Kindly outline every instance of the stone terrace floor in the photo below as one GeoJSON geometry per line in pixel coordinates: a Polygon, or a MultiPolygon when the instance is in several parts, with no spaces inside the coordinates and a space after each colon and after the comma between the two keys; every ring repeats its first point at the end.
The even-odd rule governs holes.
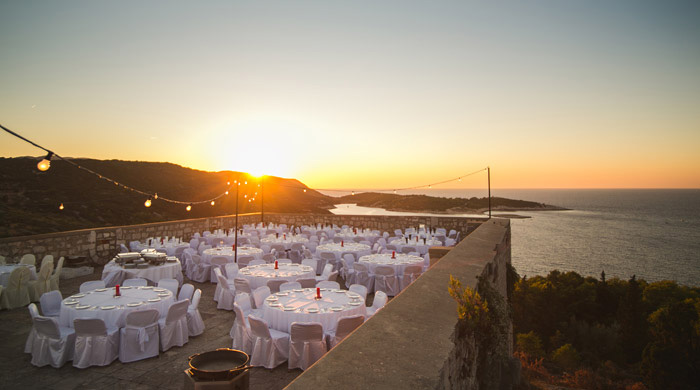
{"type": "MultiPolygon", "coordinates": [[[[216,284],[192,282],[185,278],[185,282],[191,283],[203,293],[199,306],[206,328],[202,335],[190,338],[189,342],[183,347],[174,347],[156,357],[123,365],[118,359],[107,367],[91,367],[84,369],[76,369],[69,360],[60,370],[49,366],[39,368],[31,365],[31,355],[23,353],[26,340],[32,324],[27,307],[0,311],[0,366],[2,370],[0,376],[0,388],[7,389],[138,389],[146,390],[155,389],[179,389],[184,387],[184,370],[188,368],[188,357],[194,354],[221,348],[230,348],[232,341],[229,334],[234,318],[233,311],[218,310],[213,299],[216,284]]],[[[282,389],[301,373],[300,369],[288,370],[286,362],[272,370],[257,368],[250,370],[250,389],[282,389]]],[[[63,298],[78,292],[80,284],[86,281],[100,279],[102,270],[99,266],[93,274],[68,280],[61,280],[60,288],[63,298]]]]}

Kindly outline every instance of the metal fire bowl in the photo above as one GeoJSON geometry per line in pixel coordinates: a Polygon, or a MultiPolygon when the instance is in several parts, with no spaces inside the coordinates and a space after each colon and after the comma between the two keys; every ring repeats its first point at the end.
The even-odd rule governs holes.
{"type": "Polygon", "coordinates": [[[189,370],[192,375],[198,379],[207,380],[228,380],[245,370],[251,368],[248,364],[250,359],[248,355],[243,351],[226,348],[222,348],[216,350],[193,355],[188,358],[189,370]]]}

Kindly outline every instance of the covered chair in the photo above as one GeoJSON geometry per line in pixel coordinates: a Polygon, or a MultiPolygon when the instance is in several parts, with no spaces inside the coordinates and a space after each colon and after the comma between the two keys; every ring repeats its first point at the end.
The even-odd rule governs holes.
{"type": "Polygon", "coordinates": [[[362,325],[365,319],[361,314],[356,316],[344,317],[338,320],[335,332],[330,330],[327,334],[327,340],[329,349],[333,348],[336,345],[359,326],[362,325]]]}
{"type": "Polygon", "coordinates": [[[119,360],[124,363],[145,359],[159,355],[159,329],[158,325],[159,313],[157,309],[147,309],[149,310],[133,311],[126,315],[126,325],[120,331],[119,360]]]}
{"type": "Polygon", "coordinates": [[[119,350],[119,328],[107,329],[103,320],[98,318],[89,318],[83,319],[79,318],[74,320],[75,338],[75,347],[73,359],[73,366],[79,368],[85,368],[91,366],[103,366],[108,365],[118,358],[119,350]]]}
{"type": "Polygon", "coordinates": [[[191,255],[192,260],[191,265],[188,266],[187,277],[192,280],[201,283],[205,282],[210,280],[211,266],[203,262],[200,255],[191,255]]]}
{"type": "Polygon", "coordinates": [[[259,259],[253,259],[255,260],[251,260],[248,264],[248,266],[252,266],[266,264],[265,260],[259,259]]]}
{"type": "Polygon", "coordinates": [[[11,309],[28,305],[31,301],[28,286],[28,284],[31,274],[29,267],[16,267],[10,274],[8,282],[0,296],[0,308],[5,309],[11,309]]]}
{"type": "Polygon", "coordinates": [[[97,280],[93,281],[88,281],[81,284],[79,290],[82,293],[106,287],[105,282],[102,280],[97,280]]]}
{"type": "Polygon", "coordinates": [[[130,278],[132,279],[128,279],[124,280],[122,286],[132,286],[130,287],[139,286],[146,286],[148,285],[148,281],[146,279],[142,278],[130,278]]]}
{"type": "Polygon", "coordinates": [[[44,316],[51,317],[58,317],[60,313],[62,298],[60,291],[56,290],[44,293],[40,298],[40,304],[41,310],[44,316]]]}
{"type": "Polygon", "coordinates": [[[359,284],[351,284],[348,290],[354,292],[362,296],[363,301],[366,301],[367,294],[368,292],[367,288],[363,285],[359,284]]]}
{"type": "Polygon", "coordinates": [[[289,355],[289,334],[274,329],[270,329],[266,321],[251,314],[248,317],[251,333],[252,343],[252,349],[250,363],[253,366],[261,366],[271,369],[276,367],[286,361],[289,355]]]}
{"type": "Polygon", "coordinates": [[[252,291],[248,280],[243,278],[235,278],[234,280],[235,292],[237,293],[244,292],[242,293],[247,293],[252,295],[252,291]]]}
{"type": "MultiPolygon", "coordinates": [[[[257,309],[253,309],[252,304],[251,298],[250,294],[245,293],[241,293],[236,295],[234,302],[234,309],[236,304],[242,311],[245,316],[246,316],[252,313],[257,315],[259,311],[257,309]]],[[[265,287],[267,286],[262,286],[265,287]]]]}
{"type": "Polygon", "coordinates": [[[20,264],[34,265],[35,267],[36,263],[36,258],[34,254],[26,254],[21,257],[20,264]]]}
{"type": "Polygon", "coordinates": [[[50,278],[53,271],[53,256],[47,255],[42,262],[41,267],[36,280],[31,280],[27,283],[31,301],[37,302],[44,293],[51,290],[51,285],[50,278]]]}
{"type": "Polygon", "coordinates": [[[302,288],[300,283],[296,281],[290,281],[292,282],[288,282],[282,283],[279,287],[281,292],[282,291],[287,291],[296,289],[300,289],[302,288]]]}
{"type": "Polygon", "coordinates": [[[75,340],[75,332],[72,328],[59,326],[57,318],[38,316],[33,319],[36,337],[33,341],[31,349],[32,356],[31,363],[36,366],[41,367],[47,365],[57,368],[61,367],[68,361],[73,359],[75,340]]]}
{"type": "Polygon", "coordinates": [[[204,322],[198,309],[198,307],[201,297],[202,292],[199,288],[193,294],[191,302],[188,307],[187,313],[187,317],[188,331],[189,336],[197,336],[203,333],[205,328],[204,322]]]}
{"type": "Polygon", "coordinates": [[[237,257],[237,261],[239,268],[247,267],[251,261],[255,260],[255,257],[250,255],[243,255],[237,257]]]}
{"type": "Polygon", "coordinates": [[[276,293],[280,291],[280,285],[287,282],[287,280],[283,279],[272,279],[267,281],[267,285],[270,289],[271,293],[276,293]]]}
{"type": "MultiPolygon", "coordinates": [[[[250,354],[252,353],[252,347],[253,343],[251,333],[250,326],[247,318],[240,306],[234,303],[234,310],[235,316],[233,325],[230,332],[230,335],[232,339],[232,348],[240,350],[250,354]]],[[[244,293],[240,295],[248,295],[244,293]]]]}
{"type": "Polygon", "coordinates": [[[330,252],[321,252],[319,256],[320,260],[319,264],[324,264],[319,266],[324,267],[324,272],[326,267],[329,263],[332,267],[331,271],[332,271],[337,269],[336,262],[337,264],[337,259],[334,253],[330,252]]]}
{"type": "Polygon", "coordinates": [[[323,281],[328,279],[332,272],[333,266],[332,264],[326,264],[320,276],[315,277],[317,282],[323,281]]]}
{"type": "Polygon", "coordinates": [[[27,339],[25,343],[25,347],[24,352],[27,353],[32,353],[32,348],[34,341],[37,337],[37,334],[34,325],[34,318],[39,317],[40,315],[37,307],[35,303],[30,303],[28,306],[29,311],[32,322],[32,327],[30,331],[27,339]]]}
{"type": "Polygon", "coordinates": [[[388,300],[387,294],[381,291],[377,291],[374,296],[374,300],[371,307],[367,308],[367,313],[366,318],[368,318],[375,314],[378,311],[385,306],[388,300]]]}
{"type": "Polygon", "coordinates": [[[54,271],[50,279],[50,289],[53,290],[59,290],[60,275],[61,275],[62,270],[64,261],[64,256],[60,257],[57,263],[54,271]]]}
{"type": "Polygon", "coordinates": [[[401,287],[400,289],[403,290],[404,289],[420,276],[423,270],[423,267],[419,265],[412,265],[410,266],[406,266],[400,281],[401,287]]]}
{"type": "Polygon", "coordinates": [[[229,280],[231,280],[231,281],[237,276],[239,271],[239,267],[237,263],[227,263],[224,268],[225,272],[224,276],[229,280]]]}
{"type": "Polygon", "coordinates": [[[235,291],[236,290],[232,291],[227,279],[217,272],[218,284],[219,289],[220,287],[220,294],[218,300],[217,309],[229,310],[233,310],[233,307],[235,291]]]}
{"type": "Polygon", "coordinates": [[[385,292],[389,296],[395,296],[399,291],[398,279],[395,274],[395,270],[392,266],[379,265],[374,269],[375,285],[375,291],[381,291],[385,292]]]}
{"type": "Polygon", "coordinates": [[[210,279],[211,283],[217,283],[217,278],[213,271],[218,268],[222,274],[225,274],[225,267],[228,262],[228,258],[224,256],[213,256],[210,260],[211,267],[210,270],[210,279]]]}
{"type": "Polygon", "coordinates": [[[192,301],[192,296],[194,292],[195,289],[193,285],[189,283],[185,283],[180,289],[180,293],[176,296],[178,301],[186,299],[192,301]]]}
{"type": "Polygon", "coordinates": [[[174,298],[178,296],[178,290],[179,284],[178,280],[170,278],[163,278],[165,279],[160,279],[156,285],[160,288],[164,288],[170,290],[173,294],[174,298]]]}
{"type": "Polygon", "coordinates": [[[317,272],[318,260],[311,258],[306,258],[301,261],[301,263],[302,265],[311,267],[313,270],[315,275],[317,272]]]}
{"type": "Polygon", "coordinates": [[[188,342],[188,327],[186,315],[189,304],[188,300],[182,300],[171,305],[165,318],[162,318],[158,320],[160,342],[162,351],[166,351],[174,346],[182,346],[188,342]]]}
{"type": "Polygon", "coordinates": [[[305,370],[323,356],[327,352],[327,348],[323,328],[320,323],[311,322],[307,323],[297,322],[293,322],[290,327],[290,337],[288,369],[299,368],[305,370]]]}
{"type": "Polygon", "coordinates": [[[218,268],[214,268],[215,280],[217,281],[217,285],[214,294],[213,301],[219,302],[220,297],[221,297],[224,286],[220,284],[219,280],[219,276],[222,276],[228,286],[228,288],[235,296],[235,286],[233,281],[222,274],[222,271],[218,268]]]}
{"type": "Polygon", "coordinates": [[[269,286],[263,286],[256,288],[253,293],[253,302],[255,303],[255,307],[258,309],[262,309],[264,302],[265,298],[266,298],[272,294],[271,290],[269,286]]]}
{"type": "Polygon", "coordinates": [[[297,279],[297,282],[301,284],[301,288],[314,288],[317,282],[315,278],[303,278],[301,279],[297,279]]]}
{"type": "Polygon", "coordinates": [[[338,282],[332,281],[322,281],[317,283],[316,287],[330,289],[340,289],[340,286],[338,282]]]}

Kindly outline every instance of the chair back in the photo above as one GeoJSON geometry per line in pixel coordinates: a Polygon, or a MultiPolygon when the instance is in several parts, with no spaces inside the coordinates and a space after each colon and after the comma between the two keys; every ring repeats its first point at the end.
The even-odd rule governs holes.
{"type": "Polygon", "coordinates": [[[338,271],[334,271],[330,273],[327,279],[329,281],[336,281],[337,277],[339,273],[338,271]]]}
{"type": "Polygon", "coordinates": [[[106,326],[103,320],[98,318],[78,318],[74,320],[74,327],[76,336],[107,336],[107,331],[106,326]]]}
{"type": "Polygon", "coordinates": [[[60,309],[62,300],[62,296],[59,290],[54,290],[45,293],[41,295],[40,300],[40,305],[42,312],[46,316],[56,316],[60,313],[60,309]]]}
{"type": "Polygon", "coordinates": [[[257,265],[266,264],[265,260],[259,259],[254,259],[256,260],[251,260],[248,264],[248,266],[252,266],[257,265]]]}
{"type": "Polygon", "coordinates": [[[267,286],[270,289],[271,293],[276,293],[280,291],[280,285],[287,282],[285,279],[272,279],[266,282],[267,286]]]}
{"type": "Polygon", "coordinates": [[[6,264],[6,260],[5,256],[0,255],[0,265],[4,265],[6,264]]]}
{"type": "Polygon", "coordinates": [[[213,268],[215,266],[221,268],[227,264],[228,262],[228,258],[224,256],[213,256],[210,260],[210,264],[211,264],[213,268]]]}
{"type": "Polygon", "coordinates": [[[31,302],[28,306],[28,309],[30,313],[31,318],[33,319],[39,316],[40,315],[37,307],[36,304],[32,303],[31,302]]]}
{"type": "Polygon", "coordinates": [[[192,300],[192,295],[194,291],[194,287],[191,283],[186,283],[180,288],[180,292],[177,296],[177,301],[187,299],[192,300]]]}
{"type": "Polygon", "coordinates": [[[189,304],[189,300],[183,300],[177,302],[170,306],[165,320],[166,324],[168,324],[177,321],[181,318],[186,315],[189,304]]]}
{"type": "Polygon", "coordinates": [[[172,292],[174,297],[176,297],[178,292],[179,283],[176,279],[168,278],[163,278],[165,279],[160,279],[157,284],[157,286],[161,288],[165,288],[171,291],[172,292]]]}
{"type": "Polygon", "coordinates": [[[309,278],[307,279],[297,279],[297,282],[300,283],[302,289],[303,288],[312,288],[316,287],[316,283],[317,283],[315,278],[309,278]]]}
{"type": "Polygon", "coordinates": [[[293,342],[322,341],[324,337],[324,333],[323,328],[321,323],[315,322],[292,322],[290,329],[290,340],[293,342]]]}
{"type": "Polygon", "coordinates": [[[363,285],[359,284],[353,284],[349,287],[349,291],[355,292],[363,297],[363,299],[367,299],[366,298],[368,291],[367,287],[363,285]]]}
{"type": "Polygon", "coordinates": [[[419,265],[409,265],[411,266],[406,266],[404,269],[403,275],[404,281],[407,277],[408,278],[412,281],[418,278],[422,272],[423,268],[419,265]]]}
{"type": "Polygon", "coordinates": [[[326,264],[324,268],[322,274],[321,272],[321,277],[327,279],[330,275],[333,269],[333,265],[331,264],[326,264]]]}
{"type": "Polygon", "coordinates": [[[241,311],[244,313],[250,313],[252,309],[251,302],[250,294],[246,293],[240,293],[238,294],[237,294],[234,300],[234,309],[237,305],[241,311]]]}
{"type": "Polygon", "coordinates": [[[36,265],[36,258],[34,254],[27,254],[23,255],[20,261],[20,264],[35,265],[36,265]]]}
{"type": "Polygon", "coordinates": [[[362,263],[356,262],[357,263],[353,263],[353,268],[357,274],[358,273],[361,272],[368,273],[368,269],[366,265],[362,263]]]}
{"type": "Polygon", "coordinates": [[[275,258],[273,254],[271,253],[265,253],[262,257],[262,258],[266,263],[270,263],[274,262],[275,258]]]}
{"type": "Polygon", "coordinates": [[[316,284],[316,287],[322,288],[335,289],[339,289],[340,287],[339,283],[334,281],[321,281],[316,284]]]}
{"type": "Polygon", "coordinates": [[[291,264],[292,262],[292,260],[284,258],[282,258],[277,260],[278,262],[278,264],[291,264]]]}
{"type": "Polygon", "coordinates": [[[321,252],[320,254],[320,258],[325,260],[328,262],[335,262],[336,260],[336,255],[331,252],[321,252]]]}
{"type": "Polygon", "coordinates": [[[268,323],[264,319],[256,317],[255,315],[251,314],[248,317],[248,321],[250,325],[251,332],[253,336],[267,339],[271,339],[271,335],[269,329],[268,323]]]}
{"type": "Polygon", "coordinates": [[[251,261],[255,260],[254,256],[248,255],[244,255],[242,256],[238,256],[237,260],[239,268],[245,267],[248,266],[251,261]]]}
{"type": "Polygon", "coordinates": [[[238,274],[239,269],[239,265],[236,263],[227,263],[224,267],[225,275],[227,279],[233,280],[238,274]]]}
{"type": "Polygon", "coordinates": [[[364,320],[364,316],[360,315],[354,316],[344,317],[339,320],[338,321],[335,333],[336,337],[343,338],[348,335],[358,327],[363,324],[364,320]]]}
{"type": "Polygon", "coordinates": [[[79,289],[81,293],[101,288],[105,288],[106,286],[104,281],[102,280],[97,280],[93,281],[88,281],[81,284],[79,289]]]}
{"type": "Polygon", "coordinates": [[[378,265],[375,269],[374,271],[375,275],[386,276],[393,276],[395,275],[395,271],[393,267],[382,265],[378,265]]]}
{"type": "Polygon", "coordinates": [[[215,270],[215,271],[218,284],[218,287],[224,290],[230,291],[230,287],[226,278],[222,275],[218,269],[215,270]]]}
{"type": "Polygon", "coordinates": [[[236,293],[241,292],[245,293],[252,294],[252,292],[248,280],[243,278],[234,278],[234,286],[236,293]]]}
{"type": "Polygon", "coordinates": [[[416,252],[416,248],[413,246],[407,246],[409,245],[402,247],[401,252],[401,253],[408,254],[411,252],[416,252]]]}
{"type": "Polygon", "coordinates": [[[387,303],[388,299],[388,297],[386,293],[382,291],[376,291],[375,293],[374,300],[372,306],[372,308],[377,309],[381,308],[387,303]]]}
{"type": "Polygon", "coordinates": [[[130,278],[132,279],[127,279],[123,282],[122,286],[147,286],[148,284],[146,279],[142,278],[130,278]]]}
{"type": "Polygon", "coordinates": [[[295,250],[301,252],[303,251],[304,247],[302,243],[298,243],[292,243],[290,247],[291,250],[295,250]]]}
{"type": "Polygon", "coordinates": [[[244,325],[245,327],[246,323],[245,318],[246,318],[245,314],[242,308],[236,303],[234,303],[233,308],[234,306],[234,311],[235,315],[234,322],[237,322],[244,325]]]}
{"type": "Polygon", "coordinates": [[[41,267],[43,267],[45,263],[50,262],[51,262],[53,268],[53,265],[54,259],[53,255],[48,254],[44,256],[41,262],[41,267]]]}
{"type": "Polygon", "coordinates": [[[202,293],[201,289],[197,289],[194,293],[192,297],[191,302],[189,305],[188,310],[190,309],[193,310],[197,310],[198,308],[199,303],[201,299],[201,295],[202,293]]]}
{"type": "Polygon", "coordinates": [[[58,261],[55,269],[53,275],[55,277],[59,277],[61,273],[63,266],[64,260],[64,256],[60,257],[58,261]]]}
{"type": "Polygon", "coordinates": [[[27,286],[29,280],[31,276],[31,270],[27,267],[16,267],[11,273],[6,287],[8,291],[14,291],[18,292],[27,286]]]}
{"type": "Polygon", "coordinates": [[[253,293],[253,298],[255,302],[256,307],[258,308],[262,308],[264,301],[264,299],[271,295],[272,292],[269,286],[262,286],[257,288],[256,288],[254,292],[253,293]]]}
{"type": "Polygon", "coordinates": [[[293,281],[292,282],[288,282],[282,283],[279,287],[281,292],[282,291],[286,291],[296,289],[302,289],[301,284],[297,281],[293,281]]]}
{"type": "Polygon", "coordinates": [[[58,322],[56,318],[39,316],[33,318],[34,328],[36,332],[43,336],[54,339],[60,339],[60,332],[58,322]]]}
{"type": "Polygon", "coordinates": [[[158,322],[159,316],[159,311],[155,309],[149,309],[147,310],[133,311],[127,314],[126,319],[126,327],[146,327],[154,324],[158,322]]]}
{"type": "Polygon", "coordinates": [[[301,262],[302,265],[311,267],[313,270],[315,274],[317,270],[317,260],[312,258],[305,258],[307,259],[303,259],[301,262]]]}

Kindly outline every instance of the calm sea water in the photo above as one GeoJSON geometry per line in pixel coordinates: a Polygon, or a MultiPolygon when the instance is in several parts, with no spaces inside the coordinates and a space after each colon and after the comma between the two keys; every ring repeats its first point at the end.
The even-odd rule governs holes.
{"type": "MultiPolygon", "coordinates": [[[[643,190],[632,189],[598,190],[561,189],[553,190],[508,190],[501,189],[492,191],[493,196],[542,202],[571,209],[564,211],[516,212],[531,219],[512,219],[512,263],[521,275],[546,275],[550,270],[575,271],[586,276],[598,277],[603,269],[607,276],[627,279],[634,274],[649,281],[671,279],[687,285],[700,286],[700,190],[655,189],[643,190]]],[[[486,196],[485,190],[434,190],[416,190],[411,193],[448,197],[486,196]]],[[[342,206],[336,213],[387,214],[385,210],[342,206]]],[[[336,192],[327,195],[341,195],[336,192]]]]}

